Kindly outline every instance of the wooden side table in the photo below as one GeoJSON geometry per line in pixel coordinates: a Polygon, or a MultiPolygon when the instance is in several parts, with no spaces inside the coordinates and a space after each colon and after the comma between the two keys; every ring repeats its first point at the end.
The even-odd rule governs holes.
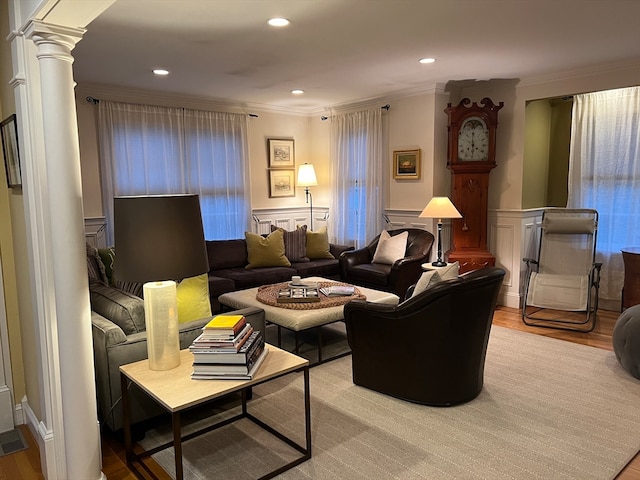
{"type": "Polygon", "coordinates": [[[621,249],[624,265],[625,274],[622,295],[622,310],[634,305],[640,304],[640,247],[626,247],[621,249]]]}
{"type": "Polygon", "coordinates": [[[446,265],[441,267],[434,266],[433,267],[432,262],[422,263],[421,268],[424,270],[422,271],[438,270],[447,268],[455,262],[447,262],[447,264],[446,265]]]}
{"type": "Polygon", "coordinates": [[[176,480],[182,480],[184,475],[182,453],[183,442],[243,418],[247,418],[299,452],[302,456],[260,477],[261,480],[270,479],[294,467],[311,458],[311,425],[309,379],[309,361],[266,343],[269,352],[255,374],[253,380],[191,380],[193,368],[193,355],[187,348],[180,352],[181,362],[179,366],[171,370],[163,371],[150,370],[148,359],[120,366],[123,410],[123,423],[125,450],[127,466],[133,470],[138,478],[145,478],[140,469],[149,471],[144,459],[159,451],[173,446],[176,476],[176,480]],[[249,413],[248,406],[247,389],[294,372],[303,372],[305,412],[304,416],[306,445],[300,445],[273,427],[249,413]],[[173,440],[148,450],[134,450],[131,435],[131,405],[128,386],[133,383],[172,415],[173,440]],[[215,400],[233,392],[241,392],[242,404],[242,412],[233,417],[205,427],[198,431],[182,435],[181,413],[189,409],[215,400]]]}

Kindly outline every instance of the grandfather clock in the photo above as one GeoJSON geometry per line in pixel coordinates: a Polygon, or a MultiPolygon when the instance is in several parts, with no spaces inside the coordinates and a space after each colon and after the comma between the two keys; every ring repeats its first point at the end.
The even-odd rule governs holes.
{"type": "Polygon", "coordinates": [[[448,262],[460,262],[460,272],[464,272],[495,265],[495,257],[489,252],[487,242],[488,198],[489,174],[495,166],[497,116],[504,103],[495,106],[491,99],[484,97],[479,105],[467,98],[462,99],[455,107],[450,102],[445,110],[448,116],[448,157],[447,166],[452,172],[452,201],[462,215],[462,219],[454,219],[452,223],[452,248],[447,254],[448,262]]]}

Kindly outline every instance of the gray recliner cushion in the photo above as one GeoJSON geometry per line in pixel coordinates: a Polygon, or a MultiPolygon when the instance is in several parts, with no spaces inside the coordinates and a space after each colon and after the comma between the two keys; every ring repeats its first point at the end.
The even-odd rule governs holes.
{"type": "Polygon", "coordinates": [[[121,328],[126,335],[145,331],[144,301],[140,298],[128,293],[92,280],[90,283],[90,298],[92,310],[110,320],[121,328]]]}

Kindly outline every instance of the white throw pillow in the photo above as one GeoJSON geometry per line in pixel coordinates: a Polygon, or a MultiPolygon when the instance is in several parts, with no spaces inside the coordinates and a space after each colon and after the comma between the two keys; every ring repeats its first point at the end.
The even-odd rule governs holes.
{"type": "Polygon", "coordinates": [[[373,258],[372,263],[387,264],[391,264],[400,259],[404,258],[406,250],[408,236],[408,232],[403,232],[391,237],[387,230],[383,230],[379,238],[379,241],[373,258]]]}
{"type": "Polygon", "coordinates": [[[455,278],[459,275],[459,262],[456,262],[449,264],[445,267],[440,267],[437,271],[441,281],[447,280],[455,278]]]}
{"type": "Polygon", "coordinates": [[[437,270],[428,270],[423,272],[421,276],[415,286],[411,297],[415,296],[440,281],[437,270]]]}
{"type": "Polygon", "coordinates": [[[426,271],[422,274],[415,287],[412,296],[413,297],[427,289],[442,281],[449,280],[457,277],[459,272],[459,262],[455,262],[444,267],[426,271]]]}

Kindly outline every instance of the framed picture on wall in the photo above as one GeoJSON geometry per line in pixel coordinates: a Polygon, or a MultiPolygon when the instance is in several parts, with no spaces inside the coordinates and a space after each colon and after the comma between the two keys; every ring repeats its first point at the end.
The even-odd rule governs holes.
{"type": "Polygon", "coordinates": [[[280,197],[291,197],[295,196],[295,169],[269,169],[269,198],[280,197]]]}
{"type": "Polygon", "coordinates": [[[295,168],[295,162],[294,139],[268,139],[269,161],[269,168],[295,168]]]}
{"type": "Polygon", "coordinates": [[[410,150],[393,151],[393,166],[394,170],[393,175],[394,179],[419,179],[421,172],[420,168],[421,164],[420,155],[420,149],[410,150]]]}
{"type": "Polygon", "coordinates": [[[14,114],[9,117],[0,123],[0,130],[2,142],[2,146],[8,185],[10,188],[22,186],[21,174],[18,143],[18,135],[16,119],[16,115],[14,114]]]}

